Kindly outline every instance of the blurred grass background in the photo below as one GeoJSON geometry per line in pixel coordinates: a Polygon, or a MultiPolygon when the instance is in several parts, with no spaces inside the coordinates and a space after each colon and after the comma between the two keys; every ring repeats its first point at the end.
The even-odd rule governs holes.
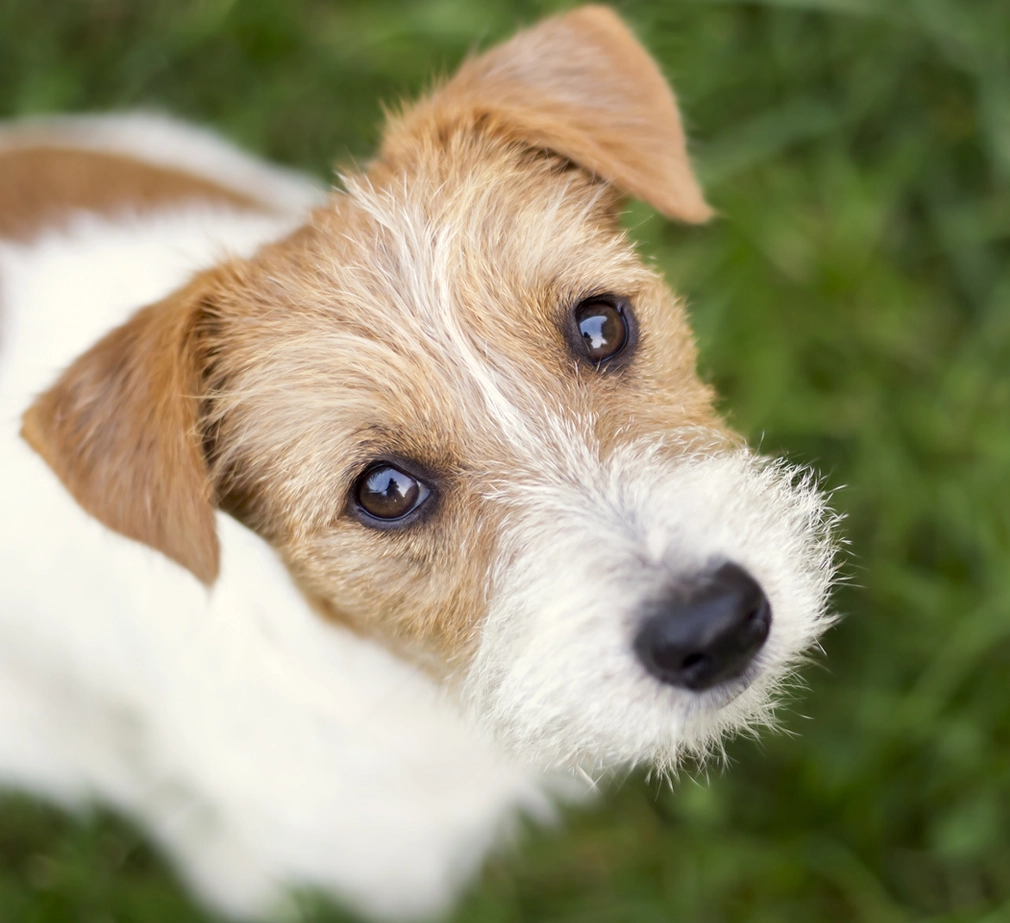
{"type": "MultiPolygon", "coordinates": [[[[637,776],[612,789],[597,811],[572,813],[559,831],[530,831],[518,849],[490,860],[455,921],[657,921],[786,923],[1010,920],[1010,3],[1004,0],[626,0],[618,4],[678,89],[700,173],[722,218],[706,228],[684,230],[632,204],[628,227],[692,304],[705,375],[717,384],[732,422],[766,450],[816,465],[837,493],[853,553],[838,604],[847,617],[825,640],[826,658],[804,674],[810,688],[783,712],[788,735],[732,743],[730,768],[682,777],[672,791],[637,776]]],[[[465,52],[565,4],[513,0],[0,0],[0,115],[151,106],[215,126],[240,144],[326,177],[332,160],[367,156],[376,141],[380,104],[421,90],[432,73],[449,71],[465,52]]],[[[128,824],[102,813],[74,819],[14,795],[0,803],[0,920],[4,923],[207,923],[128,824]]],[[[349,918],[306,900],[305,916],[318,923],[349,918]]]]}

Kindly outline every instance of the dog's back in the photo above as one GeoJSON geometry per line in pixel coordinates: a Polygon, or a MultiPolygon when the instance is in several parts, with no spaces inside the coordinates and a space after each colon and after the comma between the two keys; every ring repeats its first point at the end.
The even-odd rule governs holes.
{"type": "Polygon", "coordinates": [[[83,213],[108,217],[143,216],[187,206],[289,216],[320,200],[321,189],[301,175],[262,162],[239,151],[208,132],[155,115],[136,113],[125,115],[73,116],[27,119],[0,125],[0,240],[25,240],[66,224],[74,215],[83,213]]]}

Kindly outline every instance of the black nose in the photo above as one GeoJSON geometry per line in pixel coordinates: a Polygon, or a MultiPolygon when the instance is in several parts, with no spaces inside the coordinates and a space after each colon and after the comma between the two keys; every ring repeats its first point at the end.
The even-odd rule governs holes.
{"type": "Polygon", "coordinates": [[[667,598],[644,622],[634,642],[635,653],[651,674],[665,683],[698,691],[708,689],[720,683],[740,676],[767,639],[771,623],[770,605],[759,584],[738,565],[727,563],[667,598]]]}

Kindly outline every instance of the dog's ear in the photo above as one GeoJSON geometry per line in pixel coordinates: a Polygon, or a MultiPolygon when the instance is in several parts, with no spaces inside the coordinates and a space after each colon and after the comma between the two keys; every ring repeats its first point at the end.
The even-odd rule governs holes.
{"type": "Polygon", "coordinates": [[[211,273],[206,273],[164,300],[141,310],[78,358],[23,415],[22,436],[47,462],[80,505],[109,528],[154,547],[188,569],[205,584],[213,583],[219,570],[219,548],[215,525],[213,488],[203,450],[199,423],[203,357],[199,341],[201,321],[212,289],[211,273]]]}
{"type": "Polygon", "coordinates": [[[682,124],[674,95],[653,60],[613,10],[600,6],[588,6],[548,19],[479,56],[465,61],[452,79],[389,128],[382,156],[395,155],[403,139],[428,124],[445,125],[463,118],[481,117],[527,144],[555,152],[607,180],[622,191],[647,202],[668,217],[687,222],[703,222],[712,215],[690,166],[682,124]]]}

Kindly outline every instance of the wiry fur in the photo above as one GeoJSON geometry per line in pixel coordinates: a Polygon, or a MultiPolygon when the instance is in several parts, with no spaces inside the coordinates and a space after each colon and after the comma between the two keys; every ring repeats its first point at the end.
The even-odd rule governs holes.
{"type": "Polygon", "coordinates": [[[521,489],[503,483],[497,495],[512,511],[502,539],[510,565],[495,577],[496,592],[468,678],[468,691],[482,716],[544,764],[579,765],[592,774],[621,764],[650,763],[662,771],[672,770],[683,755],[703,756],[728,733],[768,721],[775,688],[831,620],[823,605],[834,567],[825,502],[808,473],[752,456],[746,449],[710,456],[696,450],[671,457],[668,446],[652,441],[626,444],[601,463],[598,455],[568,462],[583,478],[576,484],[556,473],[521,489]],[[744,678],[701,694],[658,684],[627,655],[642,611],[672,585],[727,561],[739,563],[761,583],[775,613],[771,635],[744,678]]]}
{"type": "Polygon", "coordinates": [[[67,799],[95,794],[143,818],[204,896],[229,912],[264,913],[287,883],[321,885],[375,915],[424,915],[442,908],[517,810],[546,814],[547,770],[593,772],[641,762],[670,770],[684,753],[704,753],[725,734],[767,720],[777,685],[830,621],[825,602],[833,567],[829,515],[810,475],[752,455],[714,412],[712,390],[699,380],[684,305],[639,257],[619,226],[622,194],[634,192],[674,218],[702,221],[709,213],[690,169],[674,99],[646,55],[611,11],[591,7],[554,19],[467,63],[456,78],[389,122],[379,158],[307,214],[314,190],[306,183],[281,219],[266,195],[260,217],[221,205],[117,219],[79,218],[26,244],[0,245],[5,352],[0,357],[0,407],[6,416],[4,506],[30,528],[4,537],[0,647],[0,774],[67,799]],[[631,648],[637,626],[663,594],[729,560],[745,568],[762,586],[774,612],[770,637],[743,677],[705,693],[674,689],[648,675],[631,648]],[[424,513],[406,528],[371,529],[354,510],[353,484],[376,458],[402,463],[431,484],[424,513]],[[602,370],[579,358],[573,312],[579,301],[604,294],[624,299],[636,319],[636,343],[602,370]],[[52,729],[27,742],[26,727],[52,729]]]}

